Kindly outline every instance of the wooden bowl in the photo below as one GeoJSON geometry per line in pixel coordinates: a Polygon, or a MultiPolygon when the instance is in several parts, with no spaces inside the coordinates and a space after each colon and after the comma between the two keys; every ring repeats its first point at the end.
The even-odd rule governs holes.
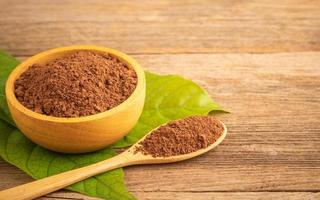
{"type": "Polygon", "coordinates": [[[141,114],[144,103],[146,86],[144,72],[138,63],[134,59],[127,55],[116,50],[108,48],[93,46],[70,46],[50,50],[40,53],[26,60],[16,67],[10,75],[6,84],[6,94],[8,105],[14,121],[20,130],[31,140],[37,144],[50,150],[67,153],[80,153],[94,151],[100,149],[109,145],[120,139],[130,131],[136,123],[141,114]],[[32,65],[36,63],[43,64],[69,53],[80,50],[88,50],[108,53],[118,58],[130,67],[135,70],[138,78],[138,82],[136,88],[129,98],[118,106],[104,112],[88,116],[73,118],[66,118],[54,117],[41,114],[32,111],[23,106],[17,99],[14,93],[14,83],[17,78],[32,65]]]}

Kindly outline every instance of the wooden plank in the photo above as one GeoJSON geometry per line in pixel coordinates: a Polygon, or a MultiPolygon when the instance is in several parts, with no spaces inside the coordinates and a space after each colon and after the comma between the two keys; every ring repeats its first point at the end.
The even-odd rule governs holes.
{"type": "Polygon", "coordinates": [[[320,53],[285,53],[283,54],[267,54],[199,55],[164,55],[160,56],[142,55],[136,57],[143,66],[153,71],[164,73],[175,73],[183,75],[194,80],[206,88],[216,101],[233,113],[222,118],[229,128],[229,134],[225,142],[214,151],[203,156],[183,163],[161,166],[149,166],[137,167],[127,170],[128,185],[132,190],[155,191],[160,188],[167,191],[274,191],[291,190],[318,191],[320,187],[320,127],[319,123],[320,115],[320,64],[320,53]],[[145,180],[137,179],[142,176],[146,176],[145,180]],[[143,188],[139,185],[143,182],[143,188]]]}
{"type": "MultiPolygon", "coordinates": [[[[276,199],[287,200],[315,200],[320,198],[320,193],[302,192],[230,192],[226,193],[218,192],[205,192],[201,193],[183,192],[136,192],[135,194],[138,199],[145,200],[169,200],[173,199],[194,200],[231,200],[236,199],[257,200],[255,199],[264,200],[276,199]]],[[[81,199],[96,200],[96,198],[86,197],[82,195],[68,192],[64,193],[60,191],[59,193],[55,193],[42,198],[41,200],[66,199],[81,199]]]]}
{"type": "Polygon", "coordinates": [[[310,200],[314,199],[315,200],[320,198],[320,193],[313,193],[299,192],[295,193],[283,192],[241,192],[236,193],[232,192],[223,193],[215,192],[191,193],[185,192],[179,193],[181,192],[152,192],[150,193],[136,193],[137,199],[146,200],[169,200],[173,199],[194,200],[231,200],[238,199],[255,200],[259,199],[260,200],[269,200],[273,199],[290,200],[299,200],[306,199],[310,200]]]}
{"type": "Polygon", "coordinates": [[[86,0],[64,1],[63,4],[48,0],[41,1],[31,0],[27,1],[21,0],[13,0],[11,1],[0,1],[0,25],[1,29],[0,36],[0,47],[16,55],[31,55],[37,52],[54,47],[75,44],[92,44],[112,47],[130,53],[172,53],[253,52],[320,51],[320,45],[320,1],[296,0],[280,0],[275,4],[269,0],[235,1],[210,1],[206,0],[174,1],[167,0],[159,1],[144,0],[140,1],[116,1],[94,0],[88,4],[86,0]]]}
{"type": "MultiPolygon", "coordinates": [[[[223,199],[261,199],[261,200],[268,199],[284,199],[282,200],[291,199],[289,200],[300,199],[319,199],[320,193],[318,192],[271,192],[273,191],[265,192],[202,192],[186,192],[176,191],[172,192],[164,191],[158,190],[160,191],[132,191],[135,196],[139,199],[165,200],[166,199],[195,199],[199,200],[204,199],[216,199],[214,200],[223,199]]],[[[98,198],[90,197],[76,193],[63,190],[53,193],[39,199],[43,200],[62,199],[79,199],[94,200],[98,198]]],[[[6,184],[3,179],[0,180],[1,182],[0,188],[2,189],[12,187],[30,181],[26,174],[20,173],[15,174],[20,176],[18,177],[11,173],[9,177],[16,180],[7,182],[8,185],[3,185],[6,184]]],[[[4,170],[5,169],[0,168],[1,179],[7,171],[14,171],[18,172],[19,170],[11,166],[4,170]]],[[[1,161],[0,161],[0,166],[5,164],[1,161]]],[[[142,187],[143,182],[142,181],[141,186],[142,187]]]]}
{"type": "MultiPolygon", "coordinates": [[[[268,199],[318,199],[320,189],[320,92],[320,53],[314,52],[305,53],[251,54],[190,54],[168,55],[133,55],[142,65],[146,69],[160,73],[180,74],[194,80],[207,89],[213,98],[232,113],[221,117],[229,129],[229,134],[224,142],[214,151],[200,157],[184,162],[166,165],[138,166],[126,168],[126,182],[130,191],[143,199],[207,199],[213,198],[222,199],[243,198],[247,197],[253,199],[257,198],[268,199]]],[[[25,174],[0,160],[0,188],[7,188],[30,180],[25,174]]],[[[76,194],[60,192],[46,198],[56,198],[55,195],[65,195],[69,198],[76,194]]]]}

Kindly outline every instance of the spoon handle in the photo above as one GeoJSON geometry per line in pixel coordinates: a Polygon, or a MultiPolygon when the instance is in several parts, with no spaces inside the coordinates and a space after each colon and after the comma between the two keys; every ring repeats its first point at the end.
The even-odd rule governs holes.
{"type": "Polygon", "coordinates": [[[130,155],[125,152],[109,159],[84,167],[62,173],[45,178],[25,184],[12,188],[6,190],[0,191],[0,200],[8,200],[6,199],[15,200],[22,200],[33,199],[52,192],[63,188],[72,184],[83,180],[90,177],[110,170],[129,165],[129,161],[130,155]]]}

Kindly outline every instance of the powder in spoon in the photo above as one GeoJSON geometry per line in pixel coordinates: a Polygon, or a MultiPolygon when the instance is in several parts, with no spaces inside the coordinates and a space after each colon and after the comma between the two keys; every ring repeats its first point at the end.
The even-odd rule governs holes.
{"type": "Polygon", "coordinates": [[[212,116],[192,116],[183,119],[174,121],[160,127],[150,133],[144,140],[139,143],[140,145],[135,148],[135,153],[140,152],[146,155],[150,155],[154,157],[166,157],[178,155],[191,153],[203,148],[207,147],[216,141],[223,132],[223,127],[221,123],[212,116]]]}
{"type": "Polygon", "coordinates": [[[118,59],[111,55],[104,53],[83,50],[71,53],[44,64],[34,64],[15,81],[15,94],[20,103],[29,109],[42,114],[58,117],[77,117],[90,115],[106,111],[118,105],[127,99],[131,95],[135,88],[137,83],[137,76],[134,70],[129,67],[118,59]]]}

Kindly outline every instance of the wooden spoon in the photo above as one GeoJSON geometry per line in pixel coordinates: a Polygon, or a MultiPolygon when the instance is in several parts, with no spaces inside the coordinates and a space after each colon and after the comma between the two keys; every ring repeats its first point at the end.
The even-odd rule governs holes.
{"type": "Polygon", "coordinates": [[[60,189],[98,174],[111,170],[118,168],[132,165],[145,164],[150,164],[169,163],[176,162],[192,158],[198,156],[207,152],[215,147],[221,143],[225,137],[227,133],[227,129],[225,125],[221,122],[224,129],[221,135],[214,143],[207,147],[191,153],[187,154],[180,155],[167,157],[153,157],[149,155],[145,155],[139,152],[135,152],[135,148],[140,145],[139,143],[147,137],[152,131],[145,136],[130,148],[122,153],[116,156],[106,160],[84,167],[62,173],[55,175],[29,183],[9,189],[0,192],[0,200],[20,200],[33,199],[60,189]]]}

